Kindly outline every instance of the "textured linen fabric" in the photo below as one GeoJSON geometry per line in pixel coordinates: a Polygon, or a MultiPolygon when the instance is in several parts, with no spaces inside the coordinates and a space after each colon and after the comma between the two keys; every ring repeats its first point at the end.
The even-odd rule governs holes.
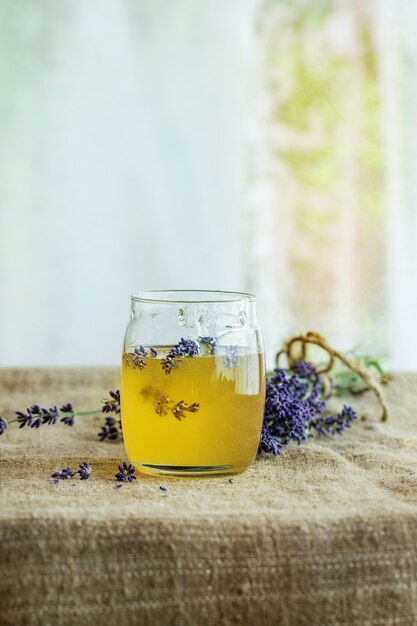
{"type": "MultiPolygon", "coordinates": [[[[287,626],[416,626],[417,616],[417,375],[397,375],[387,390],[392,414],[388,423],[379,423],[379,410],[371,394],[353,400],[364,420],[358,421],[342,437],[324,438],[285,451],[279,458],[263,457],[230,484],[228,477],[200,479],[163,479],[142,477],[116,491],[114,475],[125,456],[122,443],[99,442],[96,436],[103,418],[99,416],[78,417],[73,429],[61,424],[34,429],[17,429],[13,424],[1,438],[0,589],[0,625],[34,625],[51,626],[87,624],[110,625],[230,625],[235,624],[287,626]],[[71,480],[52,485],[51,472],[87,460],[94,469],[89,481],[71,480]],[[159,488],[163,483],[169,488],[165,494],[159,488]]],[[[8,369],[0,371],[0,414],[6,417],[36,402],[49,406],[70,401],[80,410],[94,409],[111,388],[119,387],[117,370],[92,369],[8,369]]]]}

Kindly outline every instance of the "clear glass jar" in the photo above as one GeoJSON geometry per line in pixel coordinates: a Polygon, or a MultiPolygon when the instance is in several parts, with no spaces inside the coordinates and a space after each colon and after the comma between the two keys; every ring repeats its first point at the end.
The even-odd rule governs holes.
{"type": "Polygon", "coordinates": [[[126,331],[122,364],[121,395],[121,414],[125,449],[130,462],[142,473],[167,476],[233,474],[243,472],[256,458],[262,425],[265,395],[265,367],[263,343],[255,312],[255,296],[242,293],[206,291],[150,291],[131,296],[131,318],[126,331]]]}

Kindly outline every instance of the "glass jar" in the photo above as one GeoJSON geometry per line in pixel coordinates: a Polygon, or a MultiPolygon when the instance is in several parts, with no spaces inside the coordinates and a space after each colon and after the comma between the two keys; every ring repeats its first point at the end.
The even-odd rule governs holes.
{"type": "Polygon", "coordinates": [[[242,472],[255,460],[259,443],[263,418],[265,394],[265,365],[263,343],[255,312],[255,296],[243,293],[206,291],[147,291],[131,296],[131,317],[125,336],[122,366],[121,393],[121,413],[124,444],[129,461],[142,473],[161,476],[191,476],[234,474],[242,472]]]}

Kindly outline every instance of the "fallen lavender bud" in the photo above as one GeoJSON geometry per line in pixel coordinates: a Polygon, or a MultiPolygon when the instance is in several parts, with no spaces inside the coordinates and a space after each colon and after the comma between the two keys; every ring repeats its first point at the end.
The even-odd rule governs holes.
{"type": "Polygon", "coordinates": [[[66,467],[60,471],[57,471],[51,475],[53,479],[54,478],[60,480],[66,480],[71,478],[75,475],[75,471],[70,467],[66,467]]]}
{"type": "Polygon", "coordinates": [[[136,469],[130,464],[124,462],[118,466],[119,471],[114,475],[117,481],[122,482],[127,482],[125,481],[131,482],[136,479],[135,472],[136,474],[136,469]]]}
{"type": "Polygon", "coordinates": [[[79,473],[80,477],[80,480],[86,480],[90,477],[92,470],[92,469],[88,462],[84,462],[79,465],[78,475],[79,473]]]}

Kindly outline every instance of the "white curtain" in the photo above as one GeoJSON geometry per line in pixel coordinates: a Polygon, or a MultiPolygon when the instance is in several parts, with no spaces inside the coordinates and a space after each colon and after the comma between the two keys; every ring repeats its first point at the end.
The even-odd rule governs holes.
{"type": "Polygon", "coordinates": [[[411,0],[238,0],[203,2],[199,0],[42,0],[5,0],[0,8],[0,365],[62,365],[117,364],[132,291],[155,288],[247,289],[256,293],[270,366],[277,346],[291,333],[316,328],[342,348],[387,355],[393,368],[417,369],[417,70],[417,5],[411,0]]]}
{"type": "Polygon", "coordinates": [[[258,293],[271,360],[282,339],[301,331],[317,329],[341,348],[386,355],[392,368],[417,369],[417,266],[417,71],[417,5],[403,0],[335,0],[295,1],[273,0],[265,2],[259,14],[259,43],[264,89],[259,91],[257,133],[253,135],[251,181],[247,209],[251,244],[250,288],[258,293]]]}
{"type": "Polygon", "coordinates": [[[240,213],[243,202],[245,105],[254,36],[252,2],[212,0],[209,4],[192,0],[59,0],[3,1],[0,10],[0,365],[44,365],[117,364],[120,358],[121,342],[128,317],[130,293],[143,289],[184,288],[241,289],[245,288],[240,213]]]}

